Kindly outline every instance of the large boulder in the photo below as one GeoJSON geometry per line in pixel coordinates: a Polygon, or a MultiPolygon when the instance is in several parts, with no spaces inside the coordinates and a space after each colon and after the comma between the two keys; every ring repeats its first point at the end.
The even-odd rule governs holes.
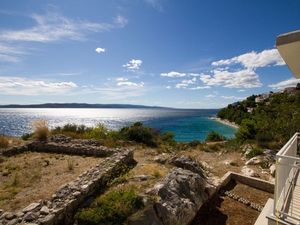
{"type": "Polygon", "coordinates": [[[164,225],[180,225],[189,224],[195,216],[197,212],[203,204],[207,201],[214,191],[215,187],[209,184],[206,179],[201,176],[197,173],[191,172],[191,171],[179,168],[176,168],[166,177],[157,193],[160,198],[160,200],[155,204],[155,208],[158,216],[164,225]]]}
{"type": "Polygon", "coordinates": [[[199,175],[203,178],[206,178],[205,173],[200,164],[196,161],[189,157],[185,156],[179,156],[181,157],[176,157],[172,158],[171,162],[170,163],[176,166],[184,169],[189,170],[193,172],[198,174],[199,175]]]}

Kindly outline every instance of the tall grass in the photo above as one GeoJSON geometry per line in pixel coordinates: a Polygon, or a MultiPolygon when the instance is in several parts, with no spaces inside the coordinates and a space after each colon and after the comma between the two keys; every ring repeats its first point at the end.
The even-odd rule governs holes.
{"type": "Polygon", "coordinates": [[[9,145],[9,139],[6,137],[2,135],[0,135],[0,148],[7,148],[9,145]]]}
{"type": "Polygon", "coordinates": [[[46,141],[50,133],[48,126],[48,122],[45,120],[35,120],[37,121],[33,121],[32,125],[34,130],[34,138],[40,141],[46,141]]]}

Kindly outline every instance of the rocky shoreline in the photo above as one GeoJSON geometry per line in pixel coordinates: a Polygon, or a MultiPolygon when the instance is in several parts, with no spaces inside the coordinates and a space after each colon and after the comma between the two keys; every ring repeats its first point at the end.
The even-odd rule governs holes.
{"type": "Polygon", "coordinates": [[[227,120],[216,117],[210,117],[209,119],[213,120],[226,125],[229,126],[230,126],[237,129],[239,128],[239,125],[238,125],[233,122],[231,122],[227,120]]]}

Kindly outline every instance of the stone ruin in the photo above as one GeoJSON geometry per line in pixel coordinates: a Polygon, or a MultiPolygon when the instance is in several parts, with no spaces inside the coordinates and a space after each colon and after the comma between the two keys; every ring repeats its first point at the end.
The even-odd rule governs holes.
{"type": "Polygon", "coordinates": [[[86,200],[95,195],[104,191],[110,182],[134,166],[136,163],[133,158],[133,151],[126,149],[111,149],[100,145],[99,142],[91,140],[72,140],[64,136],[52,137],[48,142],[31,142],[26,145],[9,149],[2,152],[3,156],[10,156],[22,153],[28,151],[69,154],[84,155],[98,157],[109,157],[89,170],[83,173],[75,180],[61,187],[54,193],[50,199],[37,202],[29,205],[20,211],[12,212],[6,212],[0,209],[0,224],[7,225],[23,224],[42,225],[72,224],[74,215],[76,211],[86,200]]]}

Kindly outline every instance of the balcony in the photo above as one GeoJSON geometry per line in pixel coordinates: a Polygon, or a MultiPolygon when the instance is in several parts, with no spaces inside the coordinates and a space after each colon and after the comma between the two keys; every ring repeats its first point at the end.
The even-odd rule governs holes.
{"type": "Polygon", "coordinates": [[[300,159],[298,155],[298,150],[300,133],[295,133],[293,137],[288,141],[276,155],[276,175],[275,182],[274,201],[270,199],[265,206],[263,211],[257,220],[256,224],[264,225],[268,224],[269,225],[300,225],[300,178],[299,174],[300,168],[300,159]]]}

